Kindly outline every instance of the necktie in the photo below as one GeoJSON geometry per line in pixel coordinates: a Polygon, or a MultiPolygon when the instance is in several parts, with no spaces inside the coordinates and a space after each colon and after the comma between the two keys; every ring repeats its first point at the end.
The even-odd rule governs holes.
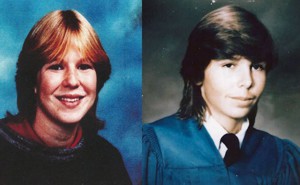
{"type": "Polygon", "coordinates": [[[223,142],[227,148],[227,151],[224,158],[224,163],[225,161],[226,166],[230,166],[231,165],[239,159],[241,151],[240,150],[239,145],[239,141],[235,134],[229,133],[230,134],[226,134],[221,138],[221,142],[223,142]]]}

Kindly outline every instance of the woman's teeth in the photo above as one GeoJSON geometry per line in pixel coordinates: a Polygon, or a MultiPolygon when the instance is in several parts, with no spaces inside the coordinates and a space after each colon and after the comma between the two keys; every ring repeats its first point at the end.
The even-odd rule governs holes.
{"type": "Polygon", "coordinates": [[[79,98],[67,98],[63,97],[59,99],[61,99],[61,101],[72,102],[70,103],[75,102],[79,100],[79,98]]]}

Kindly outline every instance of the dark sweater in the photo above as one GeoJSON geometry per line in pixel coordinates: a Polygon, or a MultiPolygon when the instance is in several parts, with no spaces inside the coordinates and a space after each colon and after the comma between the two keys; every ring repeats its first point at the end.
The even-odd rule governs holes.
{"type": "Polygon", "coordinates": [[[131,184],[121,156],[118,150],[107,141],[99,136],[89,136],[83,132],[83,137],[79,143],[75,148],[68,149],[56,148],[48,148],[36,143],[30,141],[18,135],[7,127],[4,123],[0,121],[0,185],[77,185],[112,184],[120,185],[131,184]]]}

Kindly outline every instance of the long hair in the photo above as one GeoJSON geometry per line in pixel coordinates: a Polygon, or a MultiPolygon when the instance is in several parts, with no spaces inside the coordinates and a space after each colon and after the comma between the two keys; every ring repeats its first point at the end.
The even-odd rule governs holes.
{"type": "MultiPolygon", "coordinates": [[[[30,31],[26,38],[19,56],[17,66],[16,80],[17,98],[17,103],[19,111],[18,116],[28,120],[31,124],[35,118],[36,108],[36,99],[34,91],[37,81],[37,75],[38,73],[45,63],[50,62],[63,57],[71,46],[71,45],[76,47],[82,55],[84,59],[92,62],[95,68],[97,76],[97,94],[109,78],[111,71],[111,67],[109,59],[100,42],[99,38],[90,23],[78,12],[74,10],[58,10],[49,13],[36,23],[30,31]]],[[[102,127],[103,123],[97,119],[96,115],[97,97],[92,107],[88,112],[83,119],[85,123],[81,126],[88,126],[92,130],[96,131],[102,127]]]]}
{"type": "MultiPolygon", "coordinates": [[[[206,105],[204,100],[196,83],[202,82],[204,79],[204,71],[212,59],[232,59],[236,56],[242,56],[248,59],[253,63],[266,62],[266,70],[267,72],[274,66],[277,61],[277,57],[271,35],[266,28],[258,19],[255,15],[244,9],[237,6],[229,5],[213,11],[203,17],[190,34],[187,49],[182,64],[180,73],[184,81],[184,86],[183,95],[177,115],[182,119],[193,117],[199,120],[199,122],[203,121],[204,114],[206,109],[206,105]]],[[[257,103],[247,116],[252,126],[255,120],[257,109],[257,103]]]]}

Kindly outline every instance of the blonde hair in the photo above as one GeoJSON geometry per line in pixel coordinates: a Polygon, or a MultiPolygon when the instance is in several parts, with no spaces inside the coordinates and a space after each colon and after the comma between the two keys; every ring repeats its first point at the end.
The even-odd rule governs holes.
{"type": "Polygon", "coordinates": [[[70,10],[66,11],[57,10],[48,14],[41,19],[32,29],[28,36],[30,46],[29,47],[33,50],[37,50],[42,49],[41,54],[50,61],[57,59],[55,58],[63,57],[69,46],[74,45],[81,53],[83,57],[93,62],[102,61],[107,61],[108,58],[103,48],[97,35],[92,27],[88,21],[78,12],[74,10],[70,10]]]}

